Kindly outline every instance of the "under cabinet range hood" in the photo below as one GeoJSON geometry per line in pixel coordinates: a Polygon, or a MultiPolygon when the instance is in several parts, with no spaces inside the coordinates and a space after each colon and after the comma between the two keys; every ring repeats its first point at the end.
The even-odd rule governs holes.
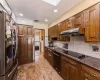
{"type": "Polygon", "coordinates": [[[74,28],[74,29],[63,31],[60,33],[61,35],[66,36],[78,36],[83,34],[80,34],[79,29],[81,28],[74,28]]]}

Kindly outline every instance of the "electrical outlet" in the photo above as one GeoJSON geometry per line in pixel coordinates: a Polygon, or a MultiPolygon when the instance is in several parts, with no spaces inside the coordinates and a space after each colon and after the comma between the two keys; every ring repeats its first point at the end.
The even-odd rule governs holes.
{"type": "Polygon", "coordinates": [[[98,52],[99,50],[99,46],[92,46],[93,52],[98,52]]]}

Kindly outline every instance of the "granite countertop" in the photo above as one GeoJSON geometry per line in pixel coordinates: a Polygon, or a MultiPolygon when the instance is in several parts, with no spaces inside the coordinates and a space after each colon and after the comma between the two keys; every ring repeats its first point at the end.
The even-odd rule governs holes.
{"type": "MultiPolygon", "coordinates": [[[[63,49],[57,47],[53,48],[55,47],[44,46],[52,50],[62,54],[63,55],[73,59],[82,63],[83,64],[84,64],[98,71],[100,71],[100,59],[99,59],[89,56],[83,59],[79,59],[67,54],[65,54],[63,49]]],[[[65,51],[69,51],[71,50],[67,50],[65,51]]],[[[73,52],[72,50],[71,52],[73,52]]],[[[80,54],[81,54],[81,53],[80,52],[80,54]]]]}

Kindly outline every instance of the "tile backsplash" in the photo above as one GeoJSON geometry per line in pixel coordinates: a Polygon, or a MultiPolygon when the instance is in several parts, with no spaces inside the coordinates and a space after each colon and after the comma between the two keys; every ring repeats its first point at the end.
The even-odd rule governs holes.
{"type": "MultiPolygon", "coordinates": [[[[84,38],[83,36],[74,36],[76,37],[71,37],[70,42],[68,42],[68,49],[72,51],[76,52],[90,56],[95,57],[100,59],[100,44],[95,44],[85,43],[84,38]],[[93,50],[93,47],[97,48],[99,50],[95,51],[93,50]]],[[[66,42],[60,42],[58,41],[54,43],[54,47],[55,46],[62,48],[63,48],[64,44],[66,44],[66,42]]]]}

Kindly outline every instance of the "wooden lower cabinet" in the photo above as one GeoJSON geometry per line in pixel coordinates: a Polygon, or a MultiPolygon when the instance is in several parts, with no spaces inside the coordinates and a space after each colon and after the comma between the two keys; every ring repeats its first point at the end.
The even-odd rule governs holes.
{"type": "Polygon", "coordinates": [[[79,74],[78,70],[78,67],[74,66],[70,64],[69,65],[69,80],[79,80],[78,72],[79,74]]]}
{"type": "Polygon", "coordinates": [[[62,57],[61,59],[61,75],[64,80],[69,80],[69,66],[68,62],[66,62],[62,57]]]}
{"type": "Polygon", "coordinates": [[[63,56],[61,58],[61,75],[64,80],[79,80],[79,74],[78,76],[79,73],[79,69],[78,71],[79,67],[78,69],[77,65],[73,65],[74,62],[70,61],[70,59],[66,59],[68,58],[63,56]],[[71,62],[72,62],[72,63],[71,64],[71,62]]]}
{"type": "Polygon", "coordinates": [[[53,54],[51,50],[48,50],[48,59],[49,63],[53,66],[53,54]]]}
{"type": "Polygon", "coordinates": [[[82,78],[81,76],[82,80],[100,80],[100,72],[97,71],[91,68],[84,65],[82,65],[82,72],[81,70],[82,78]]]}
{"type": "Polygon", "coordinates": [[[47,59],[48,59],[48,48],[46,46],[44,49],[44,58],[47,59]]]}
{"type": "MultiPolygon", "coordinates": [[[[100,80],[100,72],[95,70],[90,67],[86,66],[83,64],[82,64],[79,62],[70,58],[63,55],[61,55],[61,69],[60,70],[61,74],[60,72],[61,77],[65,80],[100,80]]],[[[54,59],[52,50],[51,50],[47,48],[45,48],[44,58],[45,56],[46,58],[51,65],[53,67],[54,67],[55,61],[55,59],[54,59]]]]}

